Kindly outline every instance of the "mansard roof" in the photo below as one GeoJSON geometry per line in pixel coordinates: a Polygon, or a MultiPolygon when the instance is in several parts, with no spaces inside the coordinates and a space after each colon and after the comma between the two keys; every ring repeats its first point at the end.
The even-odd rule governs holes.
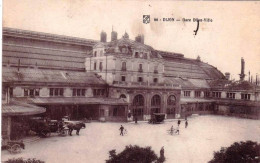
{"type": "Polygon", "coordinates": [[[103,47],[105,48],[106,53],[117,53],[118,49],[120,52],[122,48],[127,48],[129,53],[124,53],[127,54],[132,54],[133,50],[139,50],[150,51],[151,53],[150,57],[153,58],[162,58],[160,54],[150,46],[136,41],[132,40],[128,38],[122,37],[123,38],[113,41],[104,43],[104,42],[97,43],[94,47],[94,48],[103,47]]]}

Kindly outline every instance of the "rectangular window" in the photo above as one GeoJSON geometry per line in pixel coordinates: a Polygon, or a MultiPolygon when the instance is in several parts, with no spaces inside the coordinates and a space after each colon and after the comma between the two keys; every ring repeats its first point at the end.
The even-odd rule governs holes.
{"type": "Polygon", "coordinates": [[[74,88],[72,94],[74,96],[85,96],[85,89],[78,89],[74,88]]]}
{"type": "Polygon", "coordinates": [[[94,62],[94,69],[95,71],[97,67],[97,63],[95,62],[94,62]]]}
{"type": "Polygon", "coordinates": [[[103,65],[101,61],[99,65],[99,70],[102,71],[103,69],[103,65]]]}
{"type": "Polygon", "coordinates": [[[50,88],[50,96],[63,96],[64,92],[63,88],[50,88]]]}
{"type": "Polygon", "coordinates": [[[184,96],[186,97],[190,97],[190,91],[184,91],[184,96]]]}
{"type": "Polygon", "coordinates": [[[40,90],[41,89],[35,89],[35,96],[39,96],[40,90]]]}
{"type": "Polygon", "coordinates": [[[252,96],[250,94],[246,94],[242,93],[241,95],[241,99],[246,100],[250,100],[250,96],[252,96]]]}
{"type": "Polygon", "coordinates": [[[158,66],[155,66],[154,69],[154,73],[158,73],[158,66]]]}
{"type": "Polygon", "coordinates": [[[105,89],[93,89],[93,96],[104,96],[105,94],[105,89]]]}
{"type": "Polygon", "coordinates": [[[125,81],[126,77],[125,76],[121,76],[121,81],[125,81]]]}
{"type": "Polygon", "coordinates": [[[143,82],[143,78],[142,77],[138,77],[138,82],[143,82]]]}
{"type": "Polygon", "coordinates": [[[28,88],[30,89],[26,88],[24,90],[24,96],[28,96],[32,97],[39,96],[40,92],[40,89],[38,88],[28,88]]]}
{"type": "Polygon", "coordinates": [[[227,92],[226,97],[227,98],[231,99],[235,99],[235,93],[233,93],[227,92]]]}
{"type": "Polygon", "coordinates": [[[208,91],[204,91],[204,97],[210,97],[210,92],[208,91]]]}
{"type": "Polygon", "coordinates": [[[158,78],[154,78],[153,81],[154,83],[158,83],[158,78]]]}
{"type": "Polygon", "coordinates": [[[195,97],[200,97],[201,95],[201,91],[195,91],[195,97]]]}
{"type": "Polygon", "coordinates": [[[143,72],[142,65],[143,64],[139,64],[139,69],[138,70],[139,72],[143,72]]]}
{"type": "Polygon", "coordinates": [[[29,92],[28,89],[24,89],[24,96],[29,96],[29,92]]]}
{"type": "Polygon", "coordinates": [[[221,98],[221,92],[212,92],[212,97],[215,98],[221,98]]]}

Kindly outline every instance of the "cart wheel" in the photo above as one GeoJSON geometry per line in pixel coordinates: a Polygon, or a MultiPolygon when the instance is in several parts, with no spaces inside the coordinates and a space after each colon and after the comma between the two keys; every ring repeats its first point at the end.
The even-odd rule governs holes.
{"type": "Polygon", "coordinates": [[[20,153],[21,151],[21,146],[18,144],[14,144],[11,148],[11,153],[20,153]]]}

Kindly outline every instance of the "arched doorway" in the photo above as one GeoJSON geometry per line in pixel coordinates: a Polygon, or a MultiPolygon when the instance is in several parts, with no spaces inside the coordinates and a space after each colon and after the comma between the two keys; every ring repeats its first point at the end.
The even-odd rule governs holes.
{"type": "Polygon", "coordinates": [[[176,106],[176,97],[174,95],[170,95],[167,100],[167,117],[170,118],[175,118],[176,106]]]}
{"type": "Polygon", "coordinates": [[[160,113],[161,109],[161,99],[159,95],[154,95],[151,100],[151,114],[156,113],[160,113]]]}
{"type": "Polygon", "coordinates": [[[134,98],[133,102],[132,106],[133,104],[133,110],[132,108],[133,112],[133,116],[135,116],[143,118],[144,106],[144,98],[143,96],[139,94],[140,95],[136,95],[134,98]]]}

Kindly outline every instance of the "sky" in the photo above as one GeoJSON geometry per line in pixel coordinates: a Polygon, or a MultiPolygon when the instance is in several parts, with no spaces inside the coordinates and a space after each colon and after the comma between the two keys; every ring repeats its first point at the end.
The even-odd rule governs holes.
{"type": "Polygon", "coordinates": [[[112,30],[112,25],[114,31],[118,32],[118,37],[121,38],[125,31],[129,34],[130,39],[134,39],[138,34],[144,34],[145,39],[145,43],[153,47],[154,49],[185,54],[185,57],[194,59],[200,56],[201,60],[216,67],[223,73],[230,72],[232,78],[239,79],[241,59],[243,57],[245,61],[245,67],[246,79],[248,79],[249,70],[254,79],[256,74],[260,75],[260,2],[253,1],[249,2],[234,2],[190,1],[123,1],[119,0],[113,1],[70,0],[22,0],[3,0],[3,27],[8,27],[64,35],[96,40],[100,40],[100,34],[102,30],[108,34],[108,40],[110,40],[110,34],[112,30]],[[212,22],[200,22],[197,35],[193,35],[197,27],[197,22],[192,19],[197,18],[201,19],[208,18],[212,19],[212,22]],[[150,23],[146,24],[143,23],[143,15],[150,15],[150,23]],[[163,18],[174,18],[176,21],[163,21],[163,18]],[[183,22],[182,18],[191,19],[191,22],[183,22]],[[154,18],[162,19],[155,23],[154,18]],[[176,19],[182,20],[177,22],[176,19]]]}

